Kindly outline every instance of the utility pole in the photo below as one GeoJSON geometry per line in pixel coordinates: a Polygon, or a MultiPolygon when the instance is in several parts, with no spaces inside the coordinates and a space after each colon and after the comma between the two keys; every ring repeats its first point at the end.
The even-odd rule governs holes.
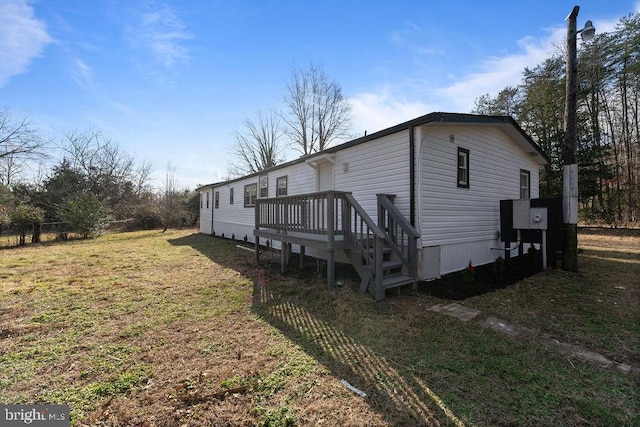
{"type": "Polygon", "coordinates": [[[569,271],[578,272],[577,253],[577,230],[578,208],[578,170],[576,150],[577,72],[577,28],[576,21],[580,6],[575,6],[572,11],[566,19],[568,23],[567,28],[566,81],[566,91],[564,121],[564,151],[563,156],[564,160],[563,177],[563,206],[564,240],[562,268],[569,271]]]}
{"type": "Polygon", "coordinates": [[[575,6],[567,18],[566,86],[566,93],[564,119],[564,151],[563,188],[563,206],[564,240],[562,269],[569,271],[578,272],[577,253],[578,188],[577,140],[576,133],[577,113],[578,72],[577,55],[577,34],[581,33],[582,40],[587,41],[594,37],[595,31],[591,21],[587,21],[583,29],[577,30],[577,17],[579,10],[579,6],[575,6]]]}

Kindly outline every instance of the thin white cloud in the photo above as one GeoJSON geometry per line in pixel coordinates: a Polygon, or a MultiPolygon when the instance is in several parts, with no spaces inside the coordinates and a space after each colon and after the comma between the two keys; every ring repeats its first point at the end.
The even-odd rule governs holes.
{"type": "Polygon", "coordinates": [[[443,52],[442,48],[438,48],[431,46],[424,46],[421,41],[427,38],[432,38],[430,37],[425,37],[425,30],[420,26],[413,22],[409,21],[404,23],[404,27],[400,30],[397,30],[391,33],[390,38],[391,42],[397,45],[403,46],[412,52],[419,55],[428,56],[442,54],[443,52]],[[417,39],[421,42],[416,42],[417,39]]]}
{"type": "MultiPolygon", "coordinates": [[[[474,108],[476,99],[485,94],[495,95],[507,86],[517,85],[522,82],[523,72],[526,67],[532,68],[542,63],[555,54],[563,54],[566,37],[566,26],[561,25],[547,30],[546,35],[540,38],[526,37],[518,41],[518,52],[501,56],[495,56],[487,59],[476,66],[477,71],[466,75],[449,85],[443,84],[438,87],[433,87],[426,84],[418,85],[410,79],[403,82],[395,81],[392,90],[388,85],[379,91],[369,91],[353,95],[350,100],[353,106],[354,128],[357,132],[367,129],[371,132],[434,111],[469,112],[474,108]]],[[[621,17],[601,18],[593,17],[592,21],[598,33],[613,32],[621,17]]],[[[410,33],[420,30],[414,25],[406,25],[404,30],[391,34],[391,41],[395,43],[408,43],[410,33]]],[[[413,46],[413,53],[422,53],[425,58],[439,52],[427,48],[422,52],[413,46]]],[[[634,12],[640,12],[640,2],[636,2],[634,12]]],[[[584,25],[584,21],[580,21],[579,26],[584,25]]],[[[584,16],[585,21],[591,18],[584,16]]]]}
{"type": "Polygon", "coordinates": [[[531,37],[526,37],[518,41],[520,52],[500,57],[493,57],[486,60],[480,65],[480,72],[470,74],[454,84],[435,90],[435,95],[459,111],[469,112],[474,106],[474,102],[477,98],[485,94],[495,95],[507,86],[518,85],[522,80],[522,73],[526,67],[532,68],[542,63],[553,55],[562,51],[566,30],[561,28],[555,28],[550,31],[548,36],[542,39],[538,39],[531,37]]]}
{"type": "MultiPolygon", "coordinates": [[[[489,58],[480,65],[482,71],[468,75],[461,80],[449,86],[436,90],[435,94],[448,104],[452,105],[460,111],[470,111],[474,106],[476,99],[485,94],[494,95],[506,87],[518,85],[522,80],[522,73],[526,67],[531,68],[535,67],[554,55],[563,55],[565,51],[566,35],[566,27],[560,26],[548,30],[547,36],[539,39],[532,37],[526,37],[518,41],[520,52],[500,57],[489,58]]],[[[605,33],[614,31],[621,18],[598,19],[593,17],[593,23],[598,33],[605,33]]],[[[578,28],[582,27],[588,18],[584,16],[584,21],[578,22],[578,28]]],[[[640,1],[635,6],[636,12],[640,12],[640,1]]]]}
{"type": "Polygon", "coordinates": [[[4,86],[11,77],[26,72],[32,60],[41,55],[47,45],[52,42],[52,38],[48,34],[44,23],[34,17],[33,9],[27,4],[26,0],[0,0],[0,57],[0,87],[4,86]]]}
{"type": "Polygon", "coordinates": [[[159,62],[166,67],[170,67],[180,62],[189,58],[189,50],[183,43],[193,38],[193,35],[186,31],[186,26],[174,10],[165,4],[151,11],[143,12],[138,15],[136,23],[129,28],[128,32],[130,40],[135,48],[149,51],[154,57],[159,62]]]}
{"type": "Polygon", "coordinates": [[[378,93],[367,92],[358,94],[349,99],[352,107],[353,121],[353,129],[359,137],[366,131],[370,133],[387,128],[395,124],[400,123],[430,112],[430,106],[423,102],[419,101],[411,101],[395,97],[391,95],[392,91],[387,88],[385,88],[378,93]]]}
{"type": "Polygon", "coordinates": [[[93,86],[92,71],[90,67],[86,63],[80,59],[76,58],[74,63],[74,67],[72,73],[73,79],[81,88],[85,89],[89,89],[93,86]]]}

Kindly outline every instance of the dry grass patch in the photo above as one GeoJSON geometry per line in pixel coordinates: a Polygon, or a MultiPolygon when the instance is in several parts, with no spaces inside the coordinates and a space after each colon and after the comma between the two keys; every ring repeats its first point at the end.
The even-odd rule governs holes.
{"type": "Polygon", "coordinates": [[[551,352],[543,344],[543,336],[558,337],[633,364],[638,360],[638,289],[635,239],[616,241],[610,250],[595,237],[590,245],[582,235],[581,274],[547,271],[502,290],[468,299],[464,303],[482,310],[482,316],[496,316],[539,332],[525,339],[505,336],[484,327],[481,321],[464,323],[426,309],[444,301],[425,294],[394,294],[380,304],[358,293],[348,270],[340,271],[342,286],[330,294],[316,273],[315,263],[308,270],[279,275],[276,255],[266,251],[261,267],[254,266],[252,253],[236,249],[236,242],[195,234],[194,229],[113,234],[97,239],[0,251],[0,343],[0,403],[70,403],[74,425],[142,426],[335,425],[363,426],[420,425],[632,425],[640,422],[638,378],[551,352]],[[339,384],[343,378],[368,394],[364,399],[339,384]]]}

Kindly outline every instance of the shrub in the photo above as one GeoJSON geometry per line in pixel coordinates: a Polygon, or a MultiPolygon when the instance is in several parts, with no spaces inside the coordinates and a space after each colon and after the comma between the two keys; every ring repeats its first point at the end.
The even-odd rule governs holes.
{"type": "Polygon", "coordinates": [[[60,220],[66,223],[69,230],[80,234],[85,238],[94,237],[103,233],[107,225],[109,218],[108,211],[98,197],[89,193],[84,193],[78,195],[73,198],[68,200],[57,206],[57,214],[60,220]]]}
{"type": "Polygon", "coordinates": [[[37,207],[24,204],[20,204],[12,209],[9,213],[9,218],[10,222],[20,233],[20,244],[22,247],[25,243],[25,237],[28,230],[33,229],[33,243],[39,243],[40,227],[44,219],[44,210],[37,207]]]}

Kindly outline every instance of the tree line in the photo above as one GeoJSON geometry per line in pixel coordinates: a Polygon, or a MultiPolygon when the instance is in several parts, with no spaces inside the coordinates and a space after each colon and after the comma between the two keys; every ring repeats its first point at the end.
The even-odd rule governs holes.
{"type": "Polygon", "coordinates": [[[100,234],[111,221],[128,220],[130,228],[153,228],[190,224],[194,224],[198,214],[199,196],[195,191],[179,188],[175,179],[175,171],[168,165],[166,180],[160,188],[154,188],[150,178],[152,171],[150,162],[138,163],[115,142],[102,132],[94,130],[83,131],[73,130],[67,131],[59,143],[42,138],[28,119],[15,120],[8,109],[0,112],[0,232],[10,227],[19,233],[19,244],[25,244],[27,232],[32,231],[32,242],[40,241],[40,231],[42,223],[57,223],[64,233],[73,232],[87,238],[100,234]],[[48,168],[43,166],[50,157],[54,149],[62,151],[62,159],[48,168]],[[36,172],[31,180],[26,178],[26,171],[36,172]]]}
{"type": "MultiPolygon", "coordinates": [[[[640,196],[639,174],[640,132],[640,14],[635,13],[622,18],[612,32],[599,34],[589,42],[583,43],[578,55],[577,153],[579,173],[580,220],[585,223],[600,223],[622,225],[638,223],[640,196]]],[[[473,113],[499,115],[505,114],[513,116],[526,132],[534,138],[552,161],[541,170],[540,192],[542,197],[562,196],[563,138],[563,119],[565,96],[565,54],[560,52],[533,68],[525,68],[520,85],[504,87],[496,96],[485,95],[477,99],[473,113]]]]}

